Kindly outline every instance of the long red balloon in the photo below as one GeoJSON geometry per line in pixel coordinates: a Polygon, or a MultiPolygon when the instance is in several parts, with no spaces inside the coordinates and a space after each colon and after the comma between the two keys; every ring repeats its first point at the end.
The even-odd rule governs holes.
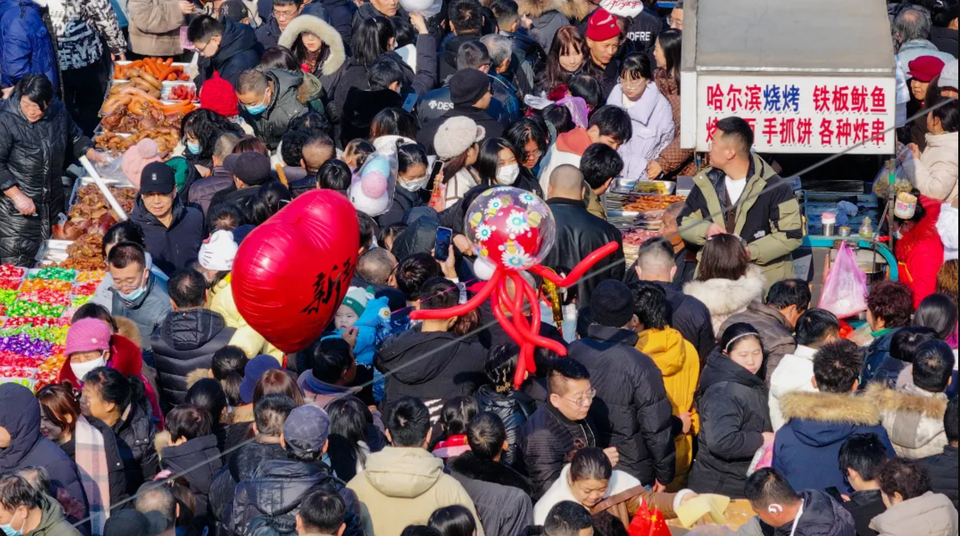
{"type": "Polygon", "coordinates": [[[616,251],[621,246],[615,242],[611,242],[593,252],[581,261],[565,278],[561,278],[556,274],[542,265],[537,265],[531,268],[529,271],[561,287],[566,288],[571,286],[575,283],[598,262],[616,251]]]}
{"type": "Polygon", "coordinates": [[[486,286],[471,299],[467,302],[447,309],[425,310],[417,310],[410,313],[410,318],[414,320],[436,320],[445,319],[462,316],[478,308],[485,300],[491,296],[498,285],[503,275],[502,269],[498,268],[486,286]]]}

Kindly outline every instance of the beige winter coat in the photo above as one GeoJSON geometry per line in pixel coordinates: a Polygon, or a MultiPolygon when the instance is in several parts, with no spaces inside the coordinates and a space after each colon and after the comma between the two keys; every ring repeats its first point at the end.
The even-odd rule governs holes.
{"type": "Polygon", "coordinates": [[[715,336],[718,338],[722,335],[719,331],[721,327],[732,315],[746,311],[750,303],[762,301],[766,280],[760,268],[755,265],[750,265],[746,275],[735,281],[726,279],[713,279],[705,281],[695,281],[687,283],[684,287],[684,294],[695,298],[703,303],[710,312],[715,336]]]}
{"type": "Polygon", "coordinates": [[[455,505],[463,505],[473,513],[477,522],[477,536],[484,536],[473,502],[461,484],[449,475],[445,474],[443,461],[422,448],[404,448],[386,447],[380,452],[372,454],[367,460],[365,470],[350,481],[347,487],[355,492],[362,504],[366,536],[399,536],[408,525],[426,524],[433,512],[438,508],[455,505]]]}
{"type": "Polygon", "coordinates": [[[928,393],[914,387],[907,387],[905,391],[896,391],[882,384],[874,384],[866,390],[865,397],[873,401],[881,411],[881,420],[899,457],[916,460],[940,454],[948,443],[944,427],[944,417],[948,401],[945,394],[928,393]]]}
{"type": "Polygon", "coordinates": [[[130,48],[134,53],[147,56],[168,57],[179,55],[183,52],[180,41],[180,28],[185,23],[178,0],[128,0],[127,5],[129,24],[130,48]]]}
{"type": "Polygon", "coordinates": [[[958,532],[958,511],[945,495],[928,492],[924,495],[895,505],[884,513],[875,518],[870,524],[870,528],[878,532],[880,536],[956,536],[958,532]]]}
{"type": "Polygon", "coordinates": [[[950,203],[958,198],[958,132],[936,135],[928,133],[925,138],[928,145],[919,159],[913,158],[904,162],[904,170],[910,180],[924,196],[950,203]]]}

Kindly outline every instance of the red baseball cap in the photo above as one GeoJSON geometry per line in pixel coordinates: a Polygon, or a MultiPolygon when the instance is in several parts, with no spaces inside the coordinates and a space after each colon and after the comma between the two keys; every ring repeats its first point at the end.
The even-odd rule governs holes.
{"type": "Polygon", "coordinates": [[[945,65],[945,62],[938,58],[933,56],[921,56],[909,62],[908,66],[909,70],[907,76],[922,82],[929,82],[939,76],[945,65]]]}
{"type": "Polygon", "coordinates": [[[622,33],[615,17],[603,8],[599,8],[593,13],[589,19],[585,37],[596,42],[603,42],[617,37],[622,33]]]}

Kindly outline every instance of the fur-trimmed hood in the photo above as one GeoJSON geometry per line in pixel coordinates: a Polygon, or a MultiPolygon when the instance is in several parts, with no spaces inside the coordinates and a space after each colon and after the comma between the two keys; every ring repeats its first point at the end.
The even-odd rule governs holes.
{"type": "Polygon", "coordinates": [[[302,15],[294,18],[283,32],[279,39],[279,45],[292,50],[294,44],[302,33],[311,33],[319,37],[329,51],[323,62],[321,70],[321,75],[330,75],[338,71],[346,61],[346,54],[342,38],[335,28],[321,19],[311,15],[302,15]]]}
{"type": "Polygon", "coordinates": [[[212,374],[211,369],[195,369],[187,374],[186,379],[186,385],[187,391],[197,382],[202,379],[208,379],[213,377],[212,374]]]}
{"type": "Polygon", "coordinates": [[[881,412],[881,420],[899,456],[911,459],[919,459],[939,454],[948,443],[944,427],[944,417],[948,401],[945,394],[922,393],[916,388],[900,391],[893,390],[883,384],[872,384],[866,391],[865,396],[881,412]]]}
{"type": "Polygon", "coordinates": [[[880,424],[880,409],[867,397],[848,394],[839,394],[815,392],[791,392],[781,397],[781,409],[786,420],[797,419],[826,423],[847,423],[863,426],[875,426],[880,424]]]}
{"type": "Polygon", "coordinates": [[[133,342],[138,348],[142,348],[142,338],[141,333],[135,322],[126,317],[116,316],[114,318],[118,328],[118,334],[133,342]]]}
{"type": "Polygon", "coordinates": [[[536,18],[550,11],[557,11],[573,21],[582,21],[590,14],[591,6],[586,0],[521,0],[518,3],[520,16],[526,15],[532,18],[536,18]]]}
{"type": "Polygon", "coordinates": [[[927,418],[942,419],[946,411],[948,400],[945,394],[932,394],[928,396],[916,392],[898,391],[890,388],[883,384],[873,384],[867,388],[865,396],[882,411],[918,413],[927,418]]]}
{"type": "Polygon", "coordinates": [[[529,480],[514,470],[507,466],[497,462],[478,459],[472,452],[468,452],[448,462],[450,470],[459,474],[469,479],[516,488],[528,494],[532,494],[532,487],[529,480]]]}
{"type": "Polygon", "coordinates": [[[684,287],[684,294],[694,297],[703,303],[708,309],[712,316],[728,316],[745,310],[750,303],[756,301],[762,301],[765,284],[765,278],[760,268],[751,264],[746,274],[738,280],[718,279],[713,279],[705,281],[694,281],[687,283],[684,287]]]}

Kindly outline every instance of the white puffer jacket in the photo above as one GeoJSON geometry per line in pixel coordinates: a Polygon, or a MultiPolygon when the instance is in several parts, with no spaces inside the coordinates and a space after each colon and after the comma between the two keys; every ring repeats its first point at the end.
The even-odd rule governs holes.
{"type": "Polygon", "coordinates": [[[958,132],[938,134],[926,134],[927,147],[919,159],[914,158],[904,162],[904,170],[911,181],[923,195],[949,204],[958,198],[958,132]]]}

